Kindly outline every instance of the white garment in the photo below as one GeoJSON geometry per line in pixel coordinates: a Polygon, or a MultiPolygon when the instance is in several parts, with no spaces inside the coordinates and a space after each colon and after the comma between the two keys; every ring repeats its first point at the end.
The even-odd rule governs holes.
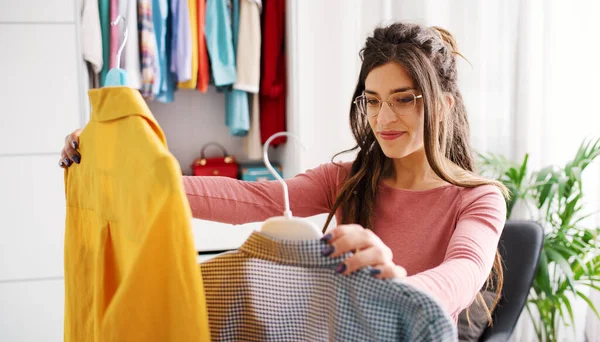
{"type": "Polygon", "coordinates": [[[81,30],[81,43],[83,59],[91,64],[95,73],[99,73],[101,70],[103,65],[102,46],[102,40],[100,22],[98,2],[97,0],[81,0],[81,30]]]}
{"type": "Polygon", "coordinates": [[[128,37],[127,42],[124,48],[121,67],[126,70],[127,76],[128,86],[135,89],[141,89],[141,78],[142,80],[140,61],[139,39],[138,32],[138,23],[137,0],[120,0],[119,4],[120,8],[120,13],[126,17],[128,32],[128,37]],[[127,6],[126,10],[121,10],[124,2],[127,6]]]}
{"type": "Polygon", "coordinates": [[[237,79],[233,86],[233,88],[251,93],[259,93],[260,75],[261,41],[261,28],[260,7],[255,0],[240,0],[239,36],[236,55],[238,56],[236,60],[237,79]]]}
{"type": "Polygon", "coordinates": [[[247,157],[252,160],[260,160],[262,157],[262,149],[260,129],[260,115],[259,96],[258,92],[253,94],[249,94],[251,104],[250,123],[250,127],[247,135],[245,139],[245,145],[247,157]]]}

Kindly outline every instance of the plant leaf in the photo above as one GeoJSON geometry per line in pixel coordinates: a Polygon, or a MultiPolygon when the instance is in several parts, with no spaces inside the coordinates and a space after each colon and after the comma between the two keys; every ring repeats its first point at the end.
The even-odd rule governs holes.
{"type": "Polygon", "coordinates": [[[600,291],[600,285],[596,285],[593,283],[589,283],[581,282],[580,284],[584,286],[587,286],[598,291],[600,291]]]}
{"type": "Polygon", "coordinates": [[[525,176],[527,171],[527,166],[529,155],[527,154],[526,153],[523,161],[518,172],[517,181],[517,183],[519,186],[520,187],[525,176]]]}
{"type": "MultiPolygon", "coordinates": [[[[529,307],[529,305],[525,305],[526,308],[529,314],[529,316],[533,325],[537,336],[540,341],[542,340],[542,337],[540,329],[538,326],[538,323],[536,319],[535,319],[531,310],[529,307]]],[[[537,305],[536,306],[537,308],[537,305]]]]}
{"type": "MultiPolygon", "coordinates": [[[[571,304],[569,298],[563,294],[558,297],[562,300],[560,300],[565,306],[566,307],[569,314],[570,321],[573,327],[574,332],[576,335],[575,326],[574,315],[573,313],[571,304]]],[[[560,308],[560,303],[559,306],[560,308]]]]}
{"type": "Polygon", "coordinates": [[[550,283],[550,279],[548,269],[548,258],[545,249],[543,249],[540,256],[540,265],[539,265],[535,280],[542,290],[548,297],[552,296],[552,289],[550,283]]]}
{"type": "Polygon", "coordinates": [[[562,255],[549,247],[546,251],[549,260],[555,261],[560,268],[562,272],[565,276],[568,284],[574,293],[575,292],[574,283],[574,277],[573,272],[570,265],[562,255]]]}
{"type": "Polygon", "coordinates": [[[587,301],[586,302],[595,314],[598,319],[600,319],[600,315],[596,309],[593,303],[586,295],[579,291],[576,291],[577,295],[585,301],[587,301]]]}
{"type": "Polygon", "coordinates": [[[540,184],[536,188],[538,196],[537,198],[538,208],[541,208],[546,202],[548,200],[552,198],[554,194],[549,198],[549,195],[551,195],[551,191],[553,188],[553,186],[556,182],[556,178],[553,174],[553,169],[551,166],[543,169],[538,172],[535,182],[536,184],[540,184]]]}

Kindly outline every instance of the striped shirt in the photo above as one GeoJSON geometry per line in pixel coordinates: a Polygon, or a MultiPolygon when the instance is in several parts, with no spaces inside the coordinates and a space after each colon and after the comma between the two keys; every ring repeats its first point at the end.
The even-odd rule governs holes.
{"type": "Polygon", "coordinates": [[[201,264],[201,268],[209,316],[211,339],[217,341],[339,341],[456,341],[457,335],[453,322],[435,299],[411,286],[397,281],[376,279],[369,275],[368,269],[362,269],[349,276],[334,273],[335,267],[351,253],[336,258],[323,257],[319,251],[327,244],[318,240],[302,241],[284,241],[272,239],[258,232],[254,232],[237,251],[227,252],[201,264]]]}

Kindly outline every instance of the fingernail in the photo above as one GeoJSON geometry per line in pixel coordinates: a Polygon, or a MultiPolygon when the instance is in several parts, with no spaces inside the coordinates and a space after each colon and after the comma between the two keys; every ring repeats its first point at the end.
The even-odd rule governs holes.
{"type": "Polygon", "coordinates": [[[323,256],[327,256],[331,255],[334,251],[334,247],[331,245],[327,245],[322,249],[321,253],[323,256]]]}
{"type": "Polygon", "coordinates": [[[64,166],[64,162],[61,160],[62,161],[58,161],[60,162],[58,163],[60,167],[63,167],[64,166]]]}
{"type": "Polygon", "coordinates": [[[71,146],[72,144],[73,149],[77,149],[77,145],[78,145],[76,141],[72,141],[71,146]]]}
{"type": "Polygon", "coordinates": [[[347,268],[345,264],[344,263],[340,263],[337,267],[335,271],[335,272],[339,274],[344,272],[347,268]]]}
{"type": "Polygon", "coordinates": [[[79,155],[75,155],[73,156],[72,157],[73,161],[78,164],[80,163],[80,157],[79,155]]]}
{"type": "Polygon", "coordinates": [[[370,274],[371,276],[375,276],[381,273],[381,270],[380,269],[376,269],[374,268],[370,270],[370,274]]]}
{"type": "Polygon", "coordinates": [[[332,235],[333,234],[329,233],[325,235],[319,240],[327,242],[331,240],[332,239],[332,235]]]}
{"type": "Polygon", "coordinates": [[[65,165],[68,166],[72,163],[71,162],[70,159],[66,158],[64,160],[65,165]]]}

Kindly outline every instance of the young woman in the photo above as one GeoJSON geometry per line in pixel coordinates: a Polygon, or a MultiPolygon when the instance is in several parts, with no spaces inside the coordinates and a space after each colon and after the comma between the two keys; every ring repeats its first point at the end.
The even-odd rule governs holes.
{"type": "MultiPolygon", "coordinates": [[[[471,304],[485,284],[492,286],[498,295],[502,286],[502,270],[496,249],[505,221],[506,209],[504,195],[508,193],[501,184],[475,175],[469,139],[469,128],[465,107],[457,82],[456,58],[458,54],[454,38],[444,29],[397,22],[387,27],[376,29],[361,51],[362,66],[350,108],[350,125],[357,144],[357,158],[351,163],[325,164],[288,180],[291,208],[295,215],[304,217],[329,212],[328,225],[334,215],[339,225],[327,232],[323,239],[329,244],[322,250],[323,257],[334,257],[351,250],[355,254],[337,267],[337,272],[347,275],[370,265],[372,276],[378,278],[398,278],[434,296],[455,320],[460,312],[471,304]]],[[[282,213],[282,189],[277,182],[244,182],[222,177],[184,177],[184,185],[194,217],[236,224],[264,220],[282,213]]],[[[81,161],[77,150],[79,130],[68,136],[60,163],[64,168],[81,161]]]]}

